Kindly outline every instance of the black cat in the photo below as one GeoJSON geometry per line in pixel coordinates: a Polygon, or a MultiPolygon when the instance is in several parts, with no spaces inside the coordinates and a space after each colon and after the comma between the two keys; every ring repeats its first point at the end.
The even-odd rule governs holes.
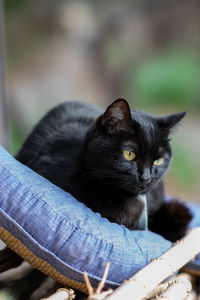
{"type": "Polygon", "coordinates": [[[183,236],[192,217],[186,206],[176,200],[166,203],[162,179],[170,166],[172,155],[169,139],[171,133],[179,121],[184,117],[185,113],[174,114],[162,117],[154,117],[144,111],[130,110],[128,103],[123,99],[118,99],[107,108],[105,112],[100,108],[87,104],[76,102],[67,102],[58,106],[49,112],[39,123],[27,139],[18,154],[17,159],[68,192],[91,208],[93,211],[100,212],[102,216],[107,218],[111,221],[124,225],[130,229],[137,229],[139,220],[143,210],[143,204],[139,199],[138,195],[147,195],[149,223],[149,229],[162,235],[166,238],[175,241],[183,236]]]}

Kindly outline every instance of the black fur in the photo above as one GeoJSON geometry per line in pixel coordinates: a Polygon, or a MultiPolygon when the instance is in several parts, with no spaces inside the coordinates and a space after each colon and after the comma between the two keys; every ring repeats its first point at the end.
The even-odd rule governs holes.
{"type": "Polygon", "coordinates": [[[191,219],[190,213],[184,205],[176,201],[169,204],[164,203],[164,191],[162,179],[171,164],[172,153],[168,137],[180,120],[184,117],[185,113],[175,114],[162,117],[154,117],[145,112],[137,110],[130,111],[128,103],[123,99],[118,99],[109,106],[105,112],[101,109],[91,105],[77,102],[67,102],[51,110],[38,124],[23,145],[16,158],[63,189],[69,192],[79,200],[83,202],[95,211],[100,212],[102,216],[106,217],[111,221],[124,225],[130,229],[137,229],[138,221],[142,211],[143,207],[137,196],[141,194],[147,194],[149,221],[149,228],[173,241],[183,236],[191,219]],[[133,161],[126,160],[123,155],[123,150],[135,151],[136,157],[133,161]],[[155,166],[153,162],[163,156],[165,162],[159,166],[155,166]]]}

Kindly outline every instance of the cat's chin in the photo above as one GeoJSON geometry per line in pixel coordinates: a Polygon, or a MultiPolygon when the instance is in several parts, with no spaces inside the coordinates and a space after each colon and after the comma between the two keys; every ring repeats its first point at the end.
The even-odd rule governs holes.
{"type": "Polygon", "coordinates": [[[149,186],[148,188],[146,188],[134,190],[134,193],[138,195],[141,194],[147,194],[149,192],[150,188],[149,186]]]}
{"type": "Polygon", "coordinates": [[[149,192],[159,184],[161,182],[158,180],[152,180],[152,181],[145,185],[139,185],[139,184],[133,187],[132,185],[132,193],[136,195],[142,194],[143,195],[148,193],[149,192]]]}
{"type": "Polygon", "coordinates": [[[153,185],[149,185],[144,187],[139,187],[139,186],[132,188],[134,187],[130,187],[129,191],[133,194],[135,195],[146,194],[149,192],[152,186],[153,185]]]}

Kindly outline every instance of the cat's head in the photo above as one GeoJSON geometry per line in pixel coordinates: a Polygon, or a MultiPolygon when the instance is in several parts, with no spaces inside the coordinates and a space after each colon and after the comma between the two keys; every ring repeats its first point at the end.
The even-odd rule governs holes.
{"type": "Polygon", "coordinates": [[[145,194],[154,185],[160,181],[169,168],[172,157],[172,153],[169,141],[170,135],[178,123],[184,116],[186,112],[159,117],[155,117],[143,111],[137,110],[131,110],[126,100],[122,99],[118,99],[109,106],[107,108],[104,114],[100,116],[92,127],[86,139],[85,156],[84,162],[86,167],[86,177],[96,180],[102,181],[108,185],[116,186],[116,188],[120,188],[135,194],[145,194]]]}

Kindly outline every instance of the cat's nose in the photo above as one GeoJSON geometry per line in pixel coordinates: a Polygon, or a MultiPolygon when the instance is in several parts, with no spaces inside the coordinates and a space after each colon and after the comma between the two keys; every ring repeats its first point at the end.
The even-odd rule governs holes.
{"type": "Polygon", "coordinates": [[[151,179],[150,176],[147,176],[143,174],[141,175],[139,175],[139,180],[144,183],[149,183],[151,179]]]}
{"type": "Polygon", "coordinates": [[[138,176],[140,181],[144,183],[149,183],[151,179],[151,176],[149,168],[144,168],[143,172],[138,176]]]}

